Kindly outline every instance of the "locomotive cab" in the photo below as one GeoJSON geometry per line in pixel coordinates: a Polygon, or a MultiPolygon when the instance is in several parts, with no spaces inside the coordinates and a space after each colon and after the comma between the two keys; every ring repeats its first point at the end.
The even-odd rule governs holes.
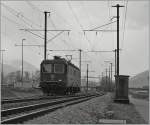
{"type": "Polygon", "coordinates": [[[66,66],[65,64],[61,62],[57,62],[49,60],[44,60],[41,64],[41,69],[40,82],[40,86],[42,89],[44,93],[49,93],[62,92],[62,91],[64,88],[66,81],[66,75],[65,75],[67,71],[66,70],[66,66]]]}
{"type": "MultiPolygon", "coordinates": [[[[70,69],[69,67],[71,66],[73,72],[75,69],[75,65],[73,68],[72,65],[74,64],[70,65],[70,63],[69,62],[62,58],[58,57],[54,57],[54,59],[52,60],[44,60],[41,62],[40,77],[40,86],[43,92],[43,93],[47,94],[51,93],[52,94],[65,94],[72,89],[73,86],[69,83],[71,83],[70,79],[74,80],[73,81],[73,83],[76,79],[76,76],[74,74],[70,75],[70,73],[68,69],[70,69]]],[[[76,70],[78,70],[77,67],[76,70]]]]}

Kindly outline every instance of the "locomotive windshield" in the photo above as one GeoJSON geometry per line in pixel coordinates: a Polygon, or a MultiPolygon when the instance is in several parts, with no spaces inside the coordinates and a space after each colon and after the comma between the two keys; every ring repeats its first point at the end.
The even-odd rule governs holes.
{"type": "Polygon", "coordinates": [[[52,72],[52,64],[43,64],[43,72],[53,73],[52,72]]]}
{"type": "Polygon", "coordinates": [[[54,72],[57,73],[64,73],[64,64],[54,64],[54,72]]]}

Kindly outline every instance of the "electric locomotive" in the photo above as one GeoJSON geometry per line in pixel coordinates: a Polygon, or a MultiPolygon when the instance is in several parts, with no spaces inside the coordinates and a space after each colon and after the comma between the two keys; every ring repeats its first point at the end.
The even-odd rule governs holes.
{"type": "Polygon", "coordinates": [[[81,77],[79,68],[77,67],[69,61],[68,61],[65,59],[58,56],[54,56],[54,59],[50,60],[44,60],[41,62],[40,77],[40,86],[43,92],[44,93],[49,95],[50,94],[63,94],[76,93],[80,91],[81,81],[80,82],[81,77]]]}

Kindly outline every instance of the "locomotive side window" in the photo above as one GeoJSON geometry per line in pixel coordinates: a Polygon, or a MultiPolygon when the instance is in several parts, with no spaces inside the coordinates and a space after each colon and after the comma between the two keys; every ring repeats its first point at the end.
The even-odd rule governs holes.
{"type": "Polygon", "coordinates": [[[52,72],[52,64],[43,64],[43,72],[53,73],[52,72]]]}
{"type": "Polygon", "coordinates": [[[62,64],[54,64],[54,72],[57,73],[64,73],[64,65],[62,64]]]}

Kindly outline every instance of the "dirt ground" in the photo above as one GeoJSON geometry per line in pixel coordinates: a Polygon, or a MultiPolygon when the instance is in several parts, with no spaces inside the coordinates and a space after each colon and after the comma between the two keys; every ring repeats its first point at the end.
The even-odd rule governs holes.
{"type": "Polygon", "coordinates": [[[98,97],[82,103],[66,107],[57,110],[53,112],[37,118],[35,118],[24,123],[29,124],[98,124],[100,119],[115,119],[126,120],[127,124],[145,124],[145,122],[136,110],[133,104],[118,104],[113,102],[113,95],[110,93],[107,94],[103,96],[99,97],[98,97]],[[112,112],[114,113],[110,116],[109,117],[108,112],[112,112]]]}

